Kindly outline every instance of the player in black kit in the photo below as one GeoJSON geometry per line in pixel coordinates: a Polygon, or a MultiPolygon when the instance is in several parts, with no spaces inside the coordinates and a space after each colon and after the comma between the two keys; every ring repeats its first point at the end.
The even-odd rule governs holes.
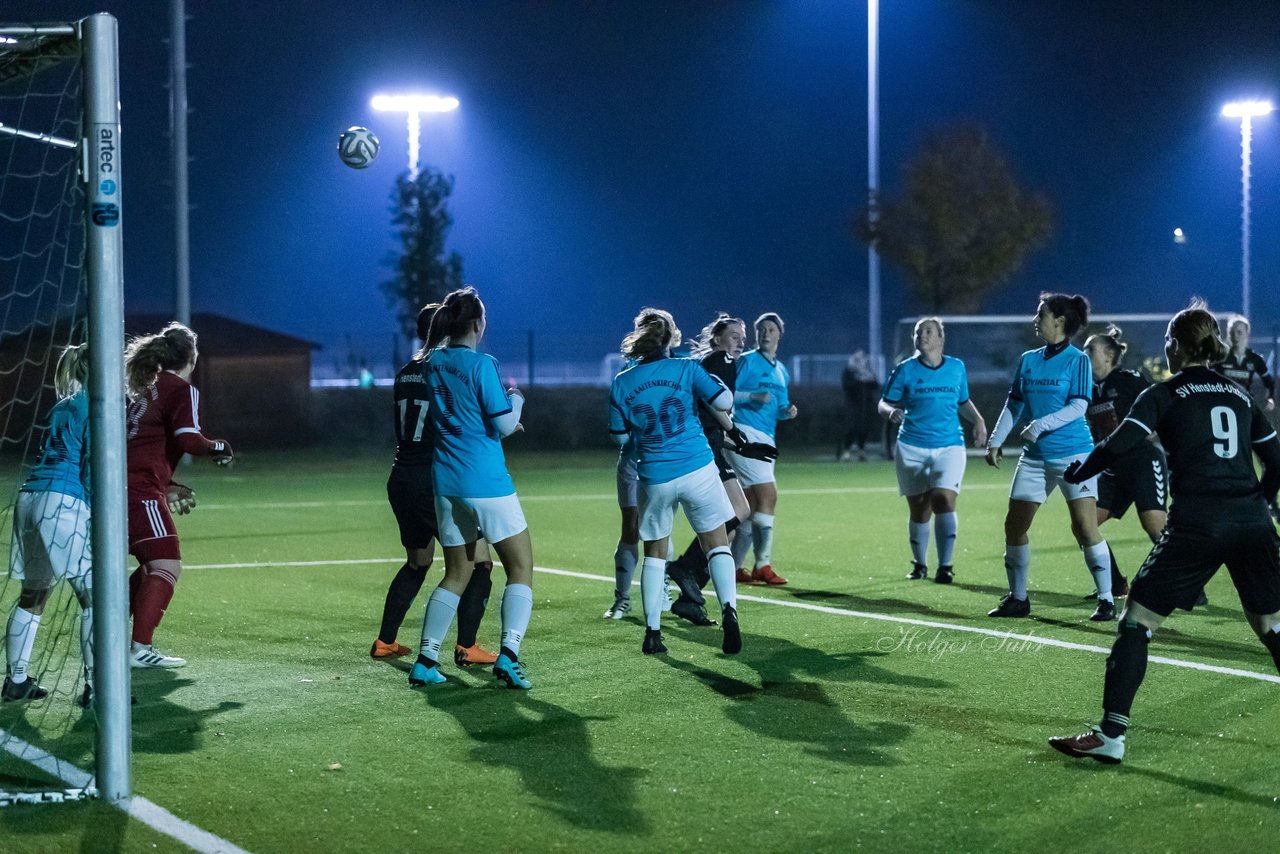
{"type": "MultiPolygon", "coordinates": [[[[736,357],[742,353],[745,339],[745,322],[721,312],[702,331],[694,345],[692,354],[709,373],[721,381],[732,395],[736,382],[736,357]]],[[[672,613],[696,625],[715,625],[715,621],[708,618],[705,611],[705,599],[701,591],[710,580],[706,557],[696,537],[683,554],[668,565],[667,574],[680,590],[680,595],[672,606],[672,613]]],[[[698,415],[714,456],[721,480],[736,516],[727,522],[727,531],[731,534],[750,513],[747,499],[734,471],[724,458],[724,431],[718,422],[700,404],[698,415]]]]}
{"type": "Polygon", "coordinates": [[[1106,667],[1102,721],[1082,735],[1050,738],[1050,745],[1064,754],[1115,764],[1123,759],[1131,705],[1145,674],[1150,636],[1175,608],[1185,608],[1225,562],[1249,623],[1280,669],[1280,539],[1266,507],[1280,488],[1280,442],[1261,409],[1238,385],[1207,367],[1226,353],[1213,317],[1198,300],[1170,320],[1164,349],[1173,377],[1142,392],[1121,425],[1080,464],[1071,465],[1064,477],[1076,483],[1100,473],[1157,433],[1168,453],[1172,479],[1172,504],[1166,528],[1136,576],[1106,667]],[[1254,453],[1264,465],[1261,483],[1254,470],[1254,453]]]}
{"type": "MultiPolygon", "coordinates": [[[[1101,474],[1098,481],[1097,518],[1099,526],[1108,519],[1123,517],[1130,507],[1136,505],[1141,525],[1154,544],[1166,522],[1165,504],[1167,481],[1165,455],[1157,445],[1149,441],[1141,444],[1129,455],[1121,459],[1101,474]]],[[[1105,331],[1088,337],[1084,348],[1091,361],[1094,378],[1093,398],[1086,415],[1095,443],[1100,442],[1113,432],[1128,413],[1137,397],[1151,384],[1140,372],[1119,367],[1127,349],[1118,327],[1111,325],[1105,331]]],[[[1113,595],[1122,596],[1128,593],[1128,581],[1119,571],[1113,550],[1111,556],[1113,595]]]]}
{"type": "MultiPolygon", "coordinates": [[[[406,548],[406,561],[393,579],[387,591],[379,633],[370,650],[372,658],[394,658],[410,654],[412,650],[396,642],[396,636],[410,606],[420,590],[433,557],[437,528],[432,472],[435,445],[430,431],[425,365],[435,341],[428,340],[428,330],[439,304],[424,305],[416,320],[418,336],[424,347],[398,371],[394,381],[394,417],[397,449],[387,486],[388,498],[399,527],[402,545],[406,548]]],[[[478,541],[473,574],[459,602],[455,663],[462,667],[494,664],[497,655],[479,646],[475,638],[490,594],[492,565],[484,541],[478,541]]]]}

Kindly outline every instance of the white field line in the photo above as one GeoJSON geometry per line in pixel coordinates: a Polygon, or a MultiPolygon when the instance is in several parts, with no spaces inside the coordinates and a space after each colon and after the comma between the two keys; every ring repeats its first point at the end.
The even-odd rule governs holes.
{"type": "MultiPolygon", "coordinates": [[[[980,635],[1070,650],[1109,654],[1110,648],[1011,632],[847,609],[739,593],[737,599],[758,603],[793,608],[821,613],[980,635]]],[[[359,565],[377,564],[390,565],[403,562],[401,557],[368,559],[188,565],[186,569],[211,569],[359,565]]],[[[1149,656],[1149,662],[1190,669],[1280,684],[1280,675],[1262,673],[1161,656],[1149,656]]],[[[587,573],[544,567],[534,567],[535,571],[548,574],[614,584],[615,578],[587,573]]],[[[639,581],[633,581],[633,586],[639,586],[639,581]]]]}
{"type": "MultiPolygon", "coordinates": [[[[135,796],[129,800],[127,814],[144,824],[202,854],[249,854],[245,850],[176,816],[148,799],[135,796]]],[[[5,731],[0,728],[0,742],[8,753],[67,783],[70,787],[82,789],[93,785],[92,775],[5,731]]]]}
{"type": "MultiPolygon", "coordinates": [[[[197,510],[218,510],[307,509],[334,507],[351,507],[384,506],[388,503],[385,499],[364,499],[360,500],[326,500],[283,502],[247,502],[198,504],[197,510]]],[[[779,494],[783,496],[854,494],[898,494],[898,487],[893,486],[877,487],[846,487],[779,489],[779,494]]],[[[535,495],[519,494],[520,503],[552,501],[599,501],[616,499],[616,492],[592,494],[535,495]]],[[[977,484],[964,487],[966,491],[1008,491],[1008,484],[977,484]]]]}

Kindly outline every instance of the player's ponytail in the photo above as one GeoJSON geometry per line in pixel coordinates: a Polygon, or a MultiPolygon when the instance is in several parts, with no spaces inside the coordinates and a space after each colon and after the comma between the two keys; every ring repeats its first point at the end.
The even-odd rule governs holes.
{"type": "Polygon", "coordinates": [[[1128,348],[1128,344],[1122,341],[1122,330],[1114,324],[1109,324],[1103,332],[1092,335],[1085,342],[1086,348],[1096,344],[1104,349],[1111,358],[1113,368],[1119,367],[1128,348]]]}
{"type": "Polygon", "coordinates": [[[745,322],[740,318],[733,317],[724,312],[719,312],[714,320],[703,328],[693,343],[691,349],[691,356],[700,360],[714,350],[714,339],[721,334],[729,327],[733,325],[742,326],[745,332],[745,322]]]}
{"type": "Polygon", "coordinates": [[[1042,292],[1039,299],[1044,303],[1053,316],[1064,318],[1064,334],[1068,340],[1075,336],[1088,322],[1090,307],[1088,300],[1083,295],[1068,295],[1060,293],[1042,292]]]}
{"type": "Polygon", "coordinates": [[[421,343],[421,347],[417,354],[420,359],[429,351],[437,346],[441,342],[432,339],[432,323],[436,314],[441,307],[441,303],[428,303],[422,307],[417,316],[416,325],[416,332],[421,343]]]}
{"type": "Polygon", "coordinates": [[[473,325],[484,317],[485,309],[474,286],[468,286],[451,292],[444,298],[431,321],[426,339],[432,347],[439,346],[464,338],[474,329],[473,325]]]}
{"type": "Polygon", "coordinates": [[[624,357],[630,359],[653,359],[665,356],[670,348],[679,346],[682,340],[682,336],[670,313],[657,308],[643,308],[634,320],[633,331],[624,338],[621,345],[621,352],[624,357]]]}
{"type": "Polygon", "coordinates": [[[84,343],[68,347],[60,355],[55,369],[54,384],[56,394],[59,399],[69,398],[86,386],[88,381],[89,363],[88,343],[84,343]]]}
{"type": "Polygon", "coordinates": [[[197,334],[181,323],[173,322],[162,329],[160,333],[132,339],[127,345],[124,353],[128,391],[135,396],[144,392],[154,384],[157,376],[163,370],[181,370],[195,363],[197,355],[197,334]]]}
{"type": "Polygon", "coordinates": [[[1228,347],[1221,339],[1217,322],[1213,315],[1208,311],[1206,303],[1201,298],[1194,298],[1189,306],[1176,314],[1170,324],[1169,334],[1178,342],[1186,360],[1193,363],[1210,363],[1222,361],[1228,353],[1228,347]]]}

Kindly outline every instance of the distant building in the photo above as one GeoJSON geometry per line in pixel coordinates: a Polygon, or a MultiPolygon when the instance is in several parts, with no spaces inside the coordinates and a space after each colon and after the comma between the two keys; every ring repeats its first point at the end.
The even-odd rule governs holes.
{"type": "MultiPolygon", "coordinates": [[[[199,360],[192,381],[201,392],[201,426],[211,435],[227,438],[235,448],[241,445],[290,445],[311,440],[310,402],[311,356],[319,344],[211,313],[193,313],[190,326],[198,335],[199,360]]],[[[126,337],[155,333],[173,319],[166,315],[128,315],[125,320],[126,337]]]]}
{"type": "MultiPolygon", "coordinates": [[[[228,438],[234,447],[295,444],[312,440],[310,383],[311,357],[318,344],[214,314],[196,313],[191,325],[199,337],[199,358],[193,381],[201,392],[202,426],[212,435],[228,438]]],[[[53,370],[62,347],[83,341],[84,321],[32,326],[0,337],[0,450],[28,455],[41,438],[31,432],[32,423],[42,423],[55,402],[52,384],[53,370]]],[[[129,315],[125,321],[126,337],[157,332],[173,318],[167,315],[129,315]]]]}

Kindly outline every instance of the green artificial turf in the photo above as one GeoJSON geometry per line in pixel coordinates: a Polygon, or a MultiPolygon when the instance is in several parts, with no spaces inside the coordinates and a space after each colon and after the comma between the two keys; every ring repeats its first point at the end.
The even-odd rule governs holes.
{"type": "MultiPolygon", "coordinates": [[[[997,623],[984,616],[1004,591],[1001,527],[1012,461],[998,472],[971,458],[961,508],[955,585],[907,581],[906,510],[888,463],[836,464],[795,451],[781,461],[774,566],[792,582],[782,589],[740,588],[741,604],[745,650],[732,659],[719,653],[719,631],[664,620],[669,656],[642,656],[640,621],[606,622],[618,525],[611,457],[605,454],[513,455],[511,464],[532,530],[536,565],[597,576],[535,575],[535,612],[522,654],[535,687],[527,693],[501,689],[488,673],[444,668],[451,681],[424,691],[407,688],[407,665],[369,659],[387,583],[404,558],[385,496],[386,456],[245,455],[229,472],[198,466],[181,478],[197,488],[201,507],[180,522],[186,568],[156,644],[190,661],[183,670],[134,672],[134,791],[180,817],[249,851],[812,851],[1187,851],[1220,848],[1272,850],[1280,836],[1280,780],[1273,767],[1280,740],[1280,684],[1153,663],[1135,705],[1127,759],[1119,768],[1063,757],[1046,747],[1048,736],[1078,732],[1099,716],[1104,654],[854,616],[858,612],[985,628],[1108,648],[1114,625],[1090,624],[1089,581],[1059,496],[1045,505],[1031,532],[1033,619],[997,623]]],[[[0,851],[183,850],[178,843],[98,803],[0,808],[0,851]]],[[[40,704],[0,706],[0,727],[90,770],[93,727],[71,703],[77,669],[73,608],[39,644],[62,669],[45,674],[56,694],[40,704]]],[[[1225,573],[1210,584],[1210,607],[1174,616],[1151,644],[1151,654],[1270,674],[1272,662],[1247,629],[1225,573]]],[[[1103,527],[1130,576],[1147,549],[1136,519],[1128,517],[1103,527]]],[[[40,775],[8,756],[0,756],[0,789],[40,775]]],[[[501,581],[497,581],[480,642],[496,647],[501,581]]],[[[425,589],[399,637],[416,648],[425,589]]],[[[0,604],[7,610],[17,592],[10,583],[0,604]]]]}

